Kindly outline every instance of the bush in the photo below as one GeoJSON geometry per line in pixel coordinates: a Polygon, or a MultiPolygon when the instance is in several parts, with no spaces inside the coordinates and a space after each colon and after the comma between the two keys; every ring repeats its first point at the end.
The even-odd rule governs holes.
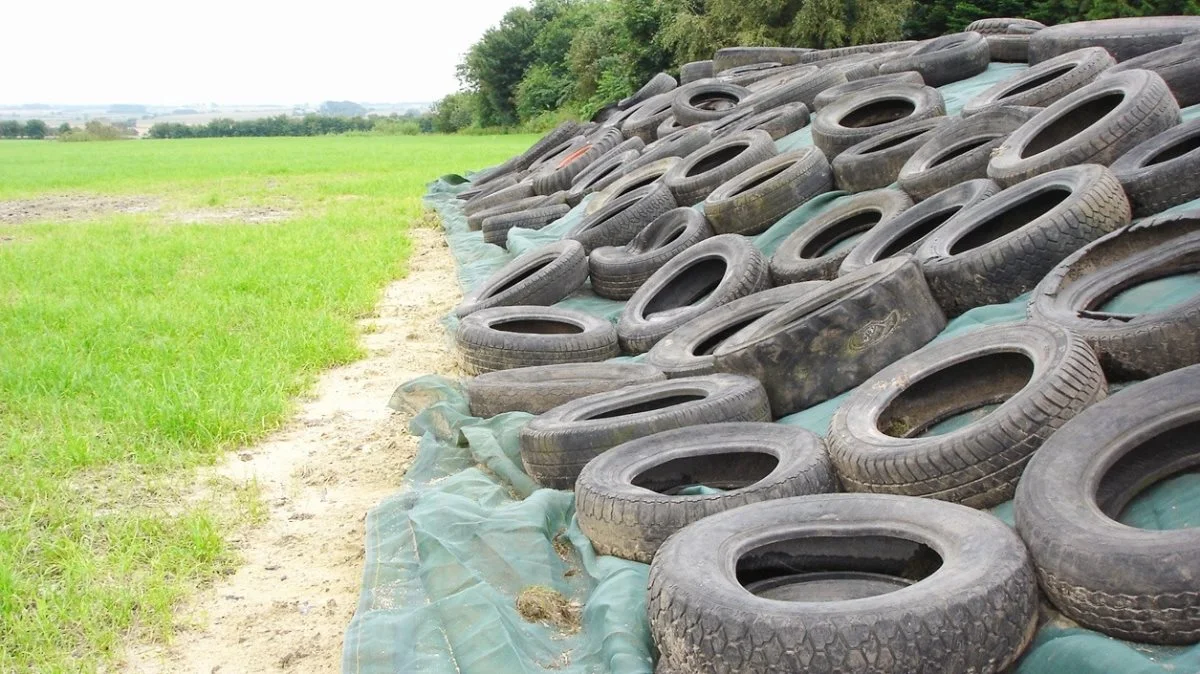
{"type": "Polygon", "coordinates": [[[136,133],[127,128],[124,129],[98,120],[87,121],[84,129],[74,129],[59,135],[59,140],[67,142],[110,141],[126,139],[136,133]]]}
{"type": "Polygon", "coordinates": [[[33,119],[27,121],[24,128],[24,137],[32,139],[44,139],[48,133],[48,129],[47,125],[43,120],[33,119]]]}
{"type": "Polygon", "coordinates": [[[395,136],[415,136],[422,132],[421,126],[416,120],[383,118],[376,121],[370,133],[374,135],[395,136]]]}

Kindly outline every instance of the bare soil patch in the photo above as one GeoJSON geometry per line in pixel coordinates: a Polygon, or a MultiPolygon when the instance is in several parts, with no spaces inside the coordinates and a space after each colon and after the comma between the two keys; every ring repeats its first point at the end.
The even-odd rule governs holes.
{"type": "Polygon", "coordinates": [[[28,199],[0,201],[0,224],[20,224],[28,222],[53,221],[57,222],[89,220],[112,213],[143,213],[157,210],[161,204],[158,200],[143,196],[110,197],[104,196],[70,195],[52,195],[28,199]]]}
{"type": "Polygon", "coordinates": [[[439,321],[460,299],[453,262],[440,229],[414,228],[409,276],[388,286],[375,316],[362,322],[367,358],[323,374],[312,397],[302,403],[293,421],[260,444],[231,454],[214,472],[240,483],[257,482],[269,509],[265,523],[231,538],[245,564],[237,572],[202,592],[179,612],[181,628],[172,644],[130,644],[120,670],[129,674],[192,672],[338,672],[342,637],[355,608],[361,581],[365,513],[396,490],[416,450],[416,440],[405,432],[406,419],[386,406],[395,386],[425,373],[459,374],[449,338],[439,321]]]}

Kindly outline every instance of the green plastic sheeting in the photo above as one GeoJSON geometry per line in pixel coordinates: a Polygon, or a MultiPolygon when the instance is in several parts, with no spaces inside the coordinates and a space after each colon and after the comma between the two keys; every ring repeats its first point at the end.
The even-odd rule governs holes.
{"type": "MultiPolygon", "coordinates": [[[[368,514],[363,586],[358,608],[345,636],[343,671],[365,674],[492,674],[556,672],[587,674],[652,674],[654,656],[646,614],[647,565],[595,554],[574,520],[573,493],[539,488],[521,467],[516,435],[532,415],[511,412],[487,420],[471,417],[460,383],[430,375],[400,386],[391,405],[414,416],[408,430],[422,440],[400,491],[368,514]],[[525,621],[516,608],[517,596],[532,585],[551,588],[578,608],[578,626],[525,621]]],[[[1200,647],[1159,647],[1123,642],[1079,627],[1046,606],[1048,618],[1015,671],[1019,674],[1145,674],[1200,672],[1200,647]]],[[[456,194],[467,186],[455,175],[431,184],[425,202],[440,212],[463,289],[474,287],[517,254],[559,238],[582,218],[582,205],[541,231],[512,230],[509,251],[483,242],[478,232],[469,232],[456,194]]],[[[1186,473],[1161,482],[1141,493],[1119,517],[1129,526],[1158,529],[1200,526],[1200,473],[1186,473]]],[[[1171,305],[1200,292],[1200,277],[1188,274],[1146,282],[1113,298],[1103,309],[1117,313],[1139,313],[1171,305]]],[[[938,341],[985,326],[1023,320],[1026,295],[1006,304],[977,308],[949,322],[938,341]]],[[[752,240],[768,256],[792,232],[829,207],[844,193],[832,192],[813,199],[752,240]]],[[[1025,66],[993,64],[984,75],[941,88],[952,115],[972,96],[1025,66]]],[[[849,393],[777,421],[826,435],[831,417],[849,393]]],[[[624,304],[595,296],[587,285],[559,304],[616,321],[624,304]]],[[[987,414],[986,408],[948,420],[932,432],[949,432],[987,414]]],[[[777,141],[781,149],[811,144],[808,128],[777,141]]],[[[1011,501],[990,511],[1011,525],[1011,501]]],[[[1200,105],[1185,110],[1185,119],[1200,115],[1200,105]]],[[[1171,210],[1200,207],[1200,200],[1171,210]]],[[[696,493],[712,490],[696,484],[696,493]]]]}

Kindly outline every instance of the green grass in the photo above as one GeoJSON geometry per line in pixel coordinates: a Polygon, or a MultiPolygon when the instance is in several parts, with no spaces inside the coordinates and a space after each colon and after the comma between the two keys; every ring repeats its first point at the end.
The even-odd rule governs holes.
{"type": "Polygon", "coordinates": [[[151,199],[152,211],[125,215],[100,214],[91,220],[0,225],[0,473],[0,672],[92,671],[115,660],[126,637],[170,638],[173,607],[195,587],[232,568],[237,559],[223,539],[231,527],[251,524],[264,516],[252,489],[219,485],[197,499],[194,468],[212,463],[230,448],[253,441],[278,425],[321,370],[359,357],[354,319],[369,315],[385,283],[405,273],[408,224],[420,215],[424,184],[440,174],[497,163],[530,144],[532,137],[343,137],[84,143],[0,142],[0,201],[44,194],[134,195],[151,199]],[[179,224],[179,212],[267,206],[286,209],[290,216],[280,222],[179,224]]]}

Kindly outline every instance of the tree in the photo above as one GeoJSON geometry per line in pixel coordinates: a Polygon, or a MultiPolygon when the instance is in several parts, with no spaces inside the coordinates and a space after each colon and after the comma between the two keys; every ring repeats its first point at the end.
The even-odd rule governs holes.
{"type": "Polygon", "coordinates": [[[517,7],[508,11],[497,26],[488,29],[479,41],[470,48],[458,70],[460,80],[470,89],[478,93],[477,103],[480,123],[485,126],[514,125],[518,118],[514,101],[516,89],[534,58],[534,43],[544,21],[530,9],[517,7]]]}
{"type": "Polygon", "coordinates": [[[472,125],[475,117],[476,95],[470,92],[460,92],[448,95],[433,105],[431,112],[433,129],[442,133],[453,133],[472,125]]]}
{"type": "Polygon", "coordinates": [[[32,119],[27,121],[24,127],[24,136],[31,139],[44,139],[48,131],[47,125],[44,121],[36,119],[32,119]]]}
{"type": "Polygon", "coordinates": [[[24,128],[20,121],[13,120],[0,121],[0,137],[12,139],[19,138],[22,134],[24,128]]]}
{"type": "Polygon", "coordinates": [[[368,112],[365,107],[352,101],[325,101],[318,107],[318,112],[323,115],[345,117],[355,117],[364,115],[368,112]]]}
{"type": "Polygon", "coordinates": [[[72,129],[71,125],[67,122],[62,122],[59,126],[57,130],[59,135],[70,133],[72,129]]]}

